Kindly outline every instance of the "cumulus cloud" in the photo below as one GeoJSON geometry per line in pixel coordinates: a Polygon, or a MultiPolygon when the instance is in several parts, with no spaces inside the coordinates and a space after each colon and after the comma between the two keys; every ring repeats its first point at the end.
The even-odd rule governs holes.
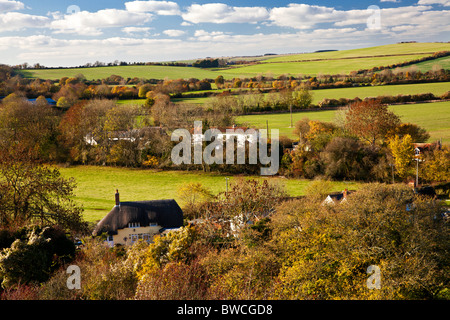
{"type": "Polygon", "coordinates": [[[170,29],[163,31],[164,34],[170,37],[178,37],[184,35],[186,32],[182,30],[170,29]]]}
{"type": "Polygon", "coordinates": [[[149,32],[152,28],[148,27],[126,27],[121,30],[125,33],[130,35],[139,33],[148,34],[149,32]]]}
{"type": "Polygon", "coordinates": [[[443,6],[450,6],[450,0],[419,0],[418,4],[425,5],[439,4],[443,6]]]}
{"type": "Polygon", "coordinates": [[[0,15],[0,32],[9,31],[13,31],[20,30],[26,28],[40,28],[48,26],[50,20],[48,17],[32,15],[15,12],[8,12],[0,15]]]}
{"type": "Polygon", "coordinates": [[[439,4],[444,6],[445,7],[450,7],[450,0],[419,0],[418,4],[439,4]]]}
{"type": "Polygon", "coordinates": [[[176,2],[166,1],[135,1],[131,2],[126,2],[125,5],[126,9],[131,12],[153,12],[159,15],[177,15],[181,14],[178,4],[176,2]]]}
{"type": "Polygon", "coordinates": [[[138,13],[115,9],[106,9],[95,12],[82,11],[72,14],[66,15],[61,19],[55,20],[51,22],[51,28],[55,30],[54,33],[73,33],[87,35],[98,35],[102,34],[101,28],[116,27],[121,27],[139,25],[148,22],[152,19],[152,14],[148,13],[138,13]]]}
{"type": "Polygon", "coordinates": [[[0,1],[0,13],[3,12],[13,11],[25,9],[23,8],[25,7],[23,3],[19,1],[1,0],[0,1]]]}
{"type": "Polygon", "coordinates": [[[343,11],[337,10],[331,7],[303,4],[290,3],[287,7],[277,7],[272,9],[270,13],[270,19],[273,25],[285,27],[289,27],[302,30],[310,29],[321,23],[340,23],[347,26],[341,22],[352,20],[351,24],[360,23],[364,23],[369,15],[366,10],[355,10],[343,11]]]}
{"type": "Polygon", "coordinates": [[[220,24],[225,23],[253,23],[265,20],[269,17],[269,13],[267,9],[263,7],[234,7],[221,3],[209,3],[204,5],[194,4],[187,8],[187,12],[183,13],[182,16],[184,20],[193,23],[216,23],[220,24]]]}

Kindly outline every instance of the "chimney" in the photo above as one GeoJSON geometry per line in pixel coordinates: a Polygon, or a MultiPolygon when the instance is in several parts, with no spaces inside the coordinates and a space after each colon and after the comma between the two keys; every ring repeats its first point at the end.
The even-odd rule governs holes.
{"type": "Polygon", "coordinates": [[[346,200],[348,193],[348,189],[345,189],[343,192],[343,198],[345,198],[346,200]]]}
{"type": "Polygon", "coordinates": [[[120,206],[120,198],[118,190],[116,188],[115,198],[116,206],[120,206]]]}

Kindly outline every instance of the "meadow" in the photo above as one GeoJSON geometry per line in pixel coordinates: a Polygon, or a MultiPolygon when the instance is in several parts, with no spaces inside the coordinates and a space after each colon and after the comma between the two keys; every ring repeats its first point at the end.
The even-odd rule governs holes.
{"type": "Polygon", "coordinates": [[[433,52],[450,50],[450,44],[446,43],[397,43],[399,44],[394,44],[371,47],[356,49],[345,50],[325,52],[308,53],[300,54],[288,55],[267,59],[263,62],[269,63],[274,62],[282,62],[303,61],[315,59],[341,59],[348,58],[367,57],[393,55],[424,55],[435,53],[433,52]]]}
{"type": "Polygon", "coordinates": [[[79,74],[83,74],[87,80],[92,80],[103,79],[113,75],[118,75],[124,78],[131,78],[162,79],[187,79],[192,78],[203,79],[208,78],[213,79],[220,75],[210,70],[190,67],[161,66],[155,65],[150,65],[146,66],[118,66],[106,67],[84,68],[50,69],[25,70],[20,72],[26,77],[31,78],[49,79],[53,80],[60,79],[63,77],[73,77],[79,74]]]}
{"type": "MultiPolygon", "coordinates": [[[[433,70],[433,67],[438,67],[446,70],[450,69],[450,56],[445,56],[447,57],[443,57],[433,60],[421,62],[413,65],[411,66],[415,66],[416,70],[420,71],[423,73],[433,70]]],[[[410,66],[401,68],[401,70],[406,70],[411,67],[410,66]]]]}
{"type": "MultiPolygon", "coordinates": [[[[442,138],[443,143],[450,144],[450,101],[445,102],[425,103],[416,104],[394,105],[390,106],[390,109],[400,116],[402,121],[416,124],[424,128],[430,133],[430,137],[429,141],[435,141],[442,138]]],[[[290,113],[283,113],[281,114],[266,114],[241,116],[237,118],[237,122],[241,124],[246,124],[253,127],[260,128],[266,128],[266,121],[269,121],[269,129],[280,129],[280,135],[284,135],[294,139],[293,128],[290,128],[290,113]]],[[[297,112],[293,113],[293,123],[300,120],[305,117],[311,120],[317,120],[327,122],[335,120],[336,110],[326,110],[324,111],[317,111],[297,112]]]]}
{"type": "Polygon", "coordinates": [[[268,62],[267,59],[264,63],[222,70],[220,72],[225,78],[234,77],[244,78],[247,77],[254,77],[260,74],[270,74],[274,76],[284,75],[296,77],[300,75],[316,76],[320,74],[345,74],[362,69],[369,69],[376,66],[384,66],[413,60],[428,56],[428,53],[423,55],[405,55],[381,57],[364,57],[348,59],[339,59],[312,61],[290,62],[268,62]]]}
{"type": "MultiPolygon", "coordinates": [[[[401,94],[407,95],[425,93],[432,93],[437,96],[439,96],[450,90],[450,83],[446,82],[442,82],[438,83],[421,83],[417,84],[395,85],[366,86],[362,87],[340,88],[312,90],[313,98],[313,104],[317,104],[325,98],[332,99],[346,98],[351,99],[358,97],[362,99],[369,97],[374,97],[386,95],[391,95],[393,96],[401,94]]],[[[180,98],[172,99],[172,101],[179,103],[183,103],[204,104],[211,97],[199,97],[195,98],[180,98]]],[[[138,99],[136,100],[118,100],[118,104],[143,104],[146,99],[138,99]]]]}
{"type": "Polygon", "coordinates": [[[78,74],[82,74],[89,80],[106,78],[112,75],[119,75],[125,78],[172,79],[189,78],[206,79],[214,79],[221,74],[227,79],[238,77],[252,77],[262,74],[269,74],[275,77],[284,74],[288,74],[296,76],[300,74],[314,76],[320,74],[340,74],[363,69],[367,69],[377,66],[384,66],[396,63],[412,60],[431,55],[435,52],[440,51],[450,50],[450,43],[407,43],[348,50],[287,55],[278,56],[262,60],[260,64],[252,65],[243,65],[238,67],[209,69],[203,69],[188,67],[160,66],[123,66],[88,68],[20,70],[24,77],[46,79],[59,79],[63,77],[72,77],[78,74]]]}
{"type": "MultiPolygon", "coordinates": [[[[176,199],[182,207],[183,204],[177,194],[177,189],[185,183],[194,182],[201,183],[208,188],[215,194],[226,191],[226,177],[232,184],[238,177],[212,173],[177,171],[161,171],[141,169],[91,166],[75,166],[66,168],[62,167],[58,169],[65,178],[73,177],[77,184],[74,200],[84,207],[84,216],[87,221],[95,222],[103,218],[113,207],[115,203],[115,189],[119,190],[121,201],[132,201],[166,199],[176,199]]],[[[305,194],[304,190],[311,181],[303,179],[287,179],[279,177],[271,177],[263,178],[259,176],[249,176],[244,179],[268,179],[272,182],[282,184],[289,196],[300,196],[305,194]]],[[[346,188],[356,190],[361,183],[351,181],[341,182],[335,181],[333,185],[333,191],[341,191],[346,188]]]]}

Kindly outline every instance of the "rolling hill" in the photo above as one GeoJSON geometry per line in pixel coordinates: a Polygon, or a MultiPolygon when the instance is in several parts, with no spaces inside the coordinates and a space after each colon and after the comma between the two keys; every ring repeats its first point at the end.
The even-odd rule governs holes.
{"type": "MultiPolygon", "coordinates": [[[[403,43],[358,49],[275,56],[264,60],[260,60],[257,64],[239,65],[227,68],[207,69],[202,69],[190,67],[160,66],[153,65],[147,66],[127,66],[62,69],[39,69],[20,71],[25,77],[47,79],[59,79],[65,76],[70,77],[82,73],[87,79],[92,80],[106,78],[113,74],[128,78],[167,79],[193,78],[202,79],[206,78],[213,79],[222,74],[227,79],[238,77],[253,77],[259,74],[268,74],[275,76],[286,74],[296,76],[300,74],[305,75],[348,73],[355,70],[371,68],[377,66],[384,66],[429,56],[438,51],[450,51],[450,43],[403,43]]],[[[433,65],[433,61],[429,61],[429,65],[433,65]]],[[[443,64],[447,66],[446,59],[443,64]]]]}

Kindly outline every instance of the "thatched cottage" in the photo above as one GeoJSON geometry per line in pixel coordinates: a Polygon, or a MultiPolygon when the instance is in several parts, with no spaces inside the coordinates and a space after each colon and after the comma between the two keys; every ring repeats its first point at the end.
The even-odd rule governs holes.
{"type": "Polygon", "coordinates": [[[175,200],[157,200],[149,201],[121,202],[118,191],[115,192],[116,204],[112,209],[97,225],[93,232],[94,237],[107,232],[107,241],[111,246],[118,245],[130,245],[140,239],[151,243],[154,236],[171,230],[177,229],[183,226],[183,212],[175,200]]]}

